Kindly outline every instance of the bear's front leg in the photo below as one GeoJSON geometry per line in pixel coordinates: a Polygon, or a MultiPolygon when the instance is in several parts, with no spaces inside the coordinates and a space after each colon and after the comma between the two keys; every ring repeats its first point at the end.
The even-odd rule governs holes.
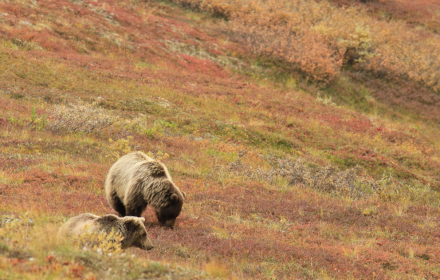
{"type": "Polygon", "coordinates": [[[127,199],[125,204],[126,206],[126,216],[132,216],[141,217],[144,210],[146,209],[147,205],[147,203],[142,199],[141,201],[138,196],[137,198],[139,199],[127,199]]]}
{"type": "Polygon", "coordinates": [[[126,214],[126,216],[130,216],[141,217],[143,212],[143,209],[135,208],[128,208],[126,214]]]}

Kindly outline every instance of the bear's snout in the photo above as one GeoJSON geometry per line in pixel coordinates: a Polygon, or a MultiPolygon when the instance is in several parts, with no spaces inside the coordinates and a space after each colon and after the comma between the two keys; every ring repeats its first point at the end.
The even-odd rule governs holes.
{"type": "Polygon", "coordinates": [[[154,246],[148,238],[145,240],[144,240],[143,244],[142,249],[147,250],[147,251],[153,249],[154,247],[154,246]]]}
{"type": "Polygon", "coordinates": [[[163,226],[173,229],[174,229],[174,224],[175,226],[176,219],[174,218],[175,219],[170,219],[165,221],[165,223],[163,223],[163,226]]]}

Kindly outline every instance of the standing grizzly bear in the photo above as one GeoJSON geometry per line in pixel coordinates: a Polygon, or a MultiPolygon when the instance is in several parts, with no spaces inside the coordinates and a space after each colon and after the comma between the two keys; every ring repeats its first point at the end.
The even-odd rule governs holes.
{"type": "Polygon", "coordinates": [[[107,176],[105,184],[106,197],[111,207],[115,210],[122,216],[135,216],[140,217],[148,205],[154,208],[158,219],[161,224],[167,227],[173,228],[175,223],[176,217],[180,215],[184,199],[184,195],[172,181],[167,169],[163,164],[149,157],[141,152],[134,152],[123,156],[111,167],[107,176]]]}
{"type": "Polygon", "coordinates": [[[131,247],[136,247],[145,250],[150,250],[154,248],[150,240],[148,239],[146,229],[143,223],[144,223],[145,219],[136,217],[128,217],[120,218],[112,214],[105,215],[101,217],[90,213],[84,213],[68,220],[60,229],[58,233],[58,238],[73,236],[78,236],[86,232],[91,233],[97,233],[101,232],[110,233],[113,228],[116,233],[120,233],[123,238],[121,244],[121,248],[124,249],[131,247]]]}

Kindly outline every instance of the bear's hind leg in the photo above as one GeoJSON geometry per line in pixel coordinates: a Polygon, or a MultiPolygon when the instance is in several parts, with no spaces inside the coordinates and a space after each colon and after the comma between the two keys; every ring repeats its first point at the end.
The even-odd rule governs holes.
{"type": "Polygon", "coordinates": [[[125,217],[126,215],[126,209],[124,205],[117,195],[116,194],[112,194],[110,199],[108,199],[108,201],[111,207],[119,213],[121,217],[125,217]]]}

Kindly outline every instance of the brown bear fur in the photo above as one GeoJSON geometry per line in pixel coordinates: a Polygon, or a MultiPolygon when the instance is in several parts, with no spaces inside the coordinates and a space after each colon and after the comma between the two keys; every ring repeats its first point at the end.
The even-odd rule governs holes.
{"type": "Polygon", "coordinates": [[[121,244],[121,248],[124,249],[131,247],[136,247],[145,250],[150,250],[154,248],[147,236],[147,232],[144,223],[145,219],[141,218],[128,216],[123,218],[120,218],[112,214],[105,215],[101,217],[90,213],[84,213],[68,220],[60,229],[58,233],[58,238],[74,236],[78,236],[86,232],[91,233],[97,233],[101,232],[110,233],[113,228],[116,233],[120,233],[123,238],[121,244]]]}
{"type": "Polygon", "coordinates": [[[140,217],[148,205],[155,209],[156,214],[159,221],[162,225],[173,228],[175,223],[176,217],[180,214],[184,200],[184,195],[173,182],[165,165],[149,157],[141,152],[134,152],[123,156],[111,167],[107,176],[105,184],[106,197],[111,207],[115,210],[122,216],[135,216],[140,217]]]}

